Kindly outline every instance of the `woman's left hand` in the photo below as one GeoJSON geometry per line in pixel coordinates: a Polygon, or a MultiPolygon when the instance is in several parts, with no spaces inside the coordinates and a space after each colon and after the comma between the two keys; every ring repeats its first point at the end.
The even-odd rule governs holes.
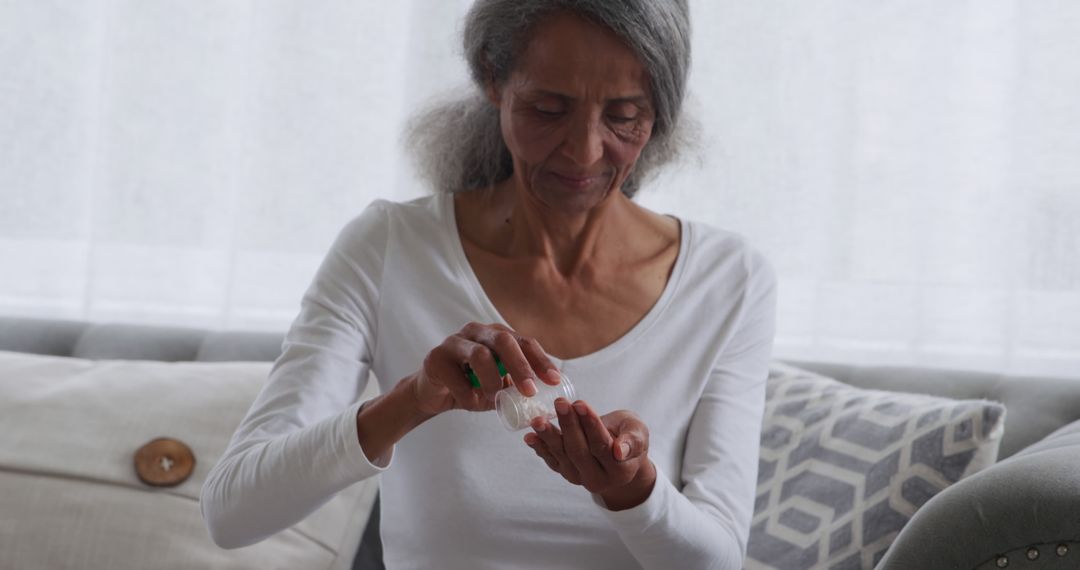
{"type": "Polygon", "coordinates": [[[656,479],[655,468],[648,456],[649,429],[632,411],[618,410],[600,417],[586,402],[579,400],[572,404],[562,397],[555,401],[559,427],[542,418],[535,418],[532,423],[533,432],[526,434],[524,440],[547,464],[549,468],[563,476],[568,482],[585,487],[590,492],[599,495],[610,510],[623,510],[639,505],[649,497],[656,479]]]}

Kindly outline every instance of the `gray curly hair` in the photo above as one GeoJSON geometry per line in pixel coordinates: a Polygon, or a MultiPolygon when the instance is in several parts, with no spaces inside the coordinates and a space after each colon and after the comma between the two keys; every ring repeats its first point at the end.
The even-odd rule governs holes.
{"type": "Polygon", "coordinates": [[[417,159],[421,174],[440,192],[457,192],[486,188],[510,177],[514,171],[511,156],[502,138],[498,109],[485,97],[484,90],[488,84],[498,85],[508,79],[527,44],[529,31],[544,17],[561,10],[571,11],[611,30],[636,52],[648,71],[656,116],[651,138],[644,148],[633,171],[621,187],[622,193],[632,198],[639,188],[659,167],[676,159],[692,137],[693,128],[680,118],[690,61],[690,27],[686,0],[476,0],[465,18],[464,47],[472,78],[478,89],[468,95],[435,103],[413,118],[407,130],[407,141],[417,159]]]}

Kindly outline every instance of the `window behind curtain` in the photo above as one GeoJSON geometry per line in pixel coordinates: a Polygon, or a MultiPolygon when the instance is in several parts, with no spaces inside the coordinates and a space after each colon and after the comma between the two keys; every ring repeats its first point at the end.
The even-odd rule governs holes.
{"type": "MultiPolygon", "coordinates": [[[[771,258],[782,280],[776,356],[1080,376],[1080,106],[1074,102],[1080,89],[1080,4],[1069,1],[756,2],[704,0],[692,3],[695,53],[687,111],[706,126],[702,147],[640,194],[645,206],[742,232],[771,258]]],[[[397,140],[404,122],[428,97],[466,84],[457,44],[460,18],[469,3],[440,0],[299,3],[279,1],[191,2],[96,1],[61,3],[18,0],[0,6],[0,311],[7,314],[252,329],[284,329],[295,315],[303,291],[336,232],[374,197],[402,200],[425,194],[397,140]]]]}

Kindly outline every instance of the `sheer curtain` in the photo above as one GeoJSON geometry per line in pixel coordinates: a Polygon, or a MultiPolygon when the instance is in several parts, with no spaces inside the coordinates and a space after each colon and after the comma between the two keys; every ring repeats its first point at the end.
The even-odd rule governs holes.
{"type": "MultiPolygon", "coordinates": [[[[1080,373],[1080,104],[1080,4],[1070,0],[746,2],[739,0],[691,1],[695,35],[689,112],[703,123],[706,135],[698,152],[643,191],[640,200],[648,207],[740,231],[772,258],[782,281],[776,356],[938,366],[1076,376],[1080,373]]],[[[8,0],[0,11],[0,314],[282,331],[294,316],[302,293],[336,232],[375,197],[402,200],[426,194],[398,140],[403,123],[420,103],[466,81],[457,41],[466,1],[349,2],[88,0],[83,2],[8,0]]]]}

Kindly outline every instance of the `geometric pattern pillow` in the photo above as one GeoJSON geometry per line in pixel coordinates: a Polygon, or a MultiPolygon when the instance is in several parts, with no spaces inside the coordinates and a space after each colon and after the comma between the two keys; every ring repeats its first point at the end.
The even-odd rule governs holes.
{"type": "Polygon", "coordinates": [[[862,389],[787,365],[773,363],[767,383],[767,400],[762,432],[757,493],[745,569],[812,569],[849,570],[873,568],[916,510],[937,493],[961,479],[995,463],[1003,431],[1005,406],[985,400],[957,400],[923,395],[862,389]]]}

